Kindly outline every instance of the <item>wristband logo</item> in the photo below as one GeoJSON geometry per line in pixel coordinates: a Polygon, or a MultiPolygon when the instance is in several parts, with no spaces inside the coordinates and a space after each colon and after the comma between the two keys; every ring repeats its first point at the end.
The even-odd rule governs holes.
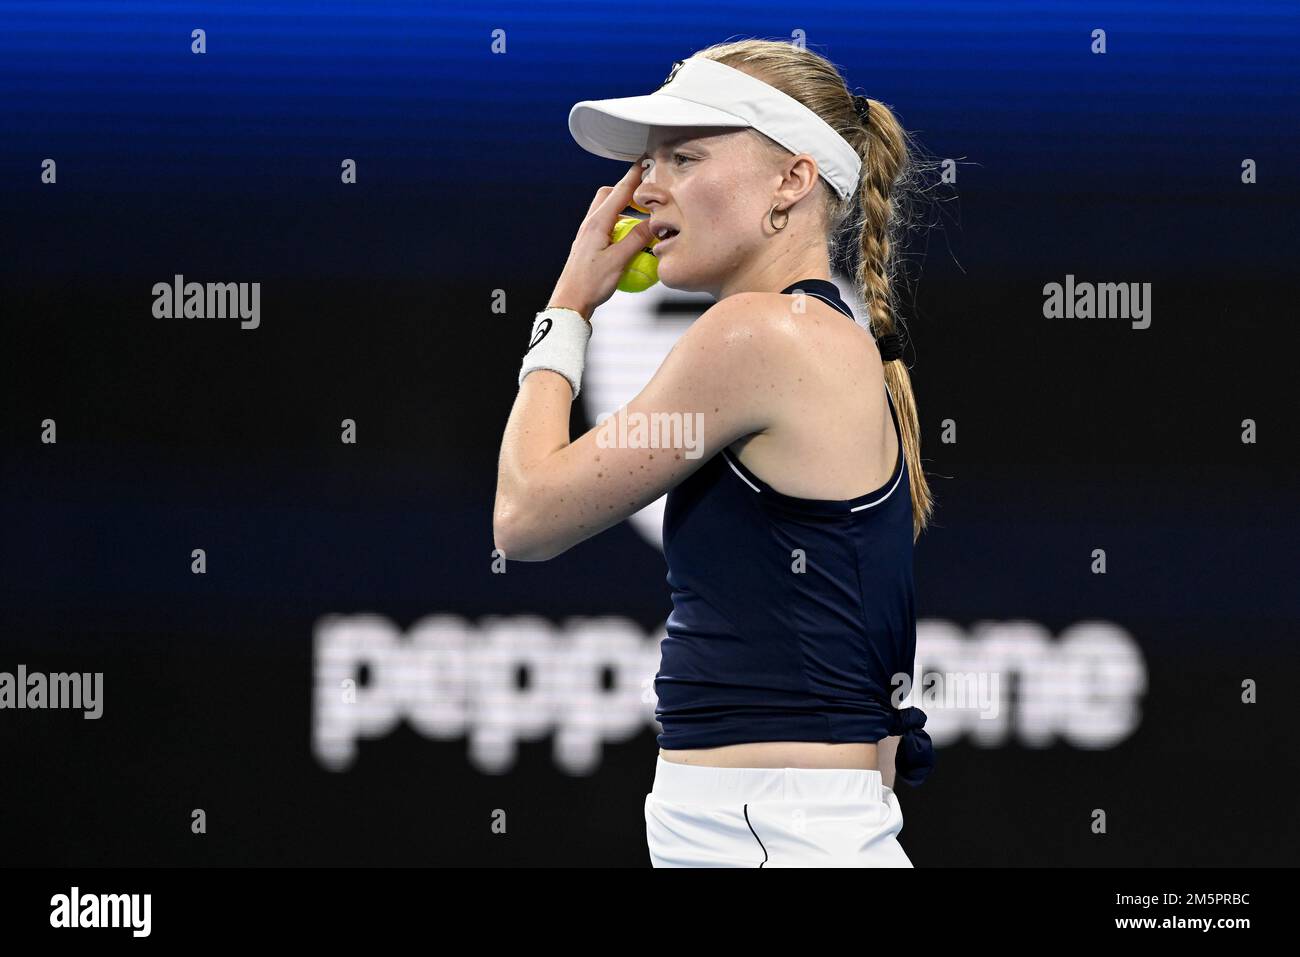
{"type": "Polygon", "coordinates": [[[529,345],[529,351],[539,343],[549,332],[553,325],[553,320],[548,317],[544,317],[539,323],[538,328],[533,337],[529,345]]]}

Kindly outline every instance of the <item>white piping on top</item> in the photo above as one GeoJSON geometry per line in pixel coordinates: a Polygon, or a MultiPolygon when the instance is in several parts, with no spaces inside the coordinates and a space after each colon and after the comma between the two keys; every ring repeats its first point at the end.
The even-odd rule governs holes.
{"type": "MultiPolygon", "coordinates": [[[[906,462],[903,450],[900,443],[897,453],[901,460],[899,464],[899,474],[887,492],[874,501],[850,508],[850,513],[873,507],[883,502],[889,498],[900,483],[906,468],[906,462]]],[[[732,459],[731,454],[725,446],[722,450],[724,458],[734,473],[744,481],[755,492],[761,494],[761,490],[743,474],[732,459]]],[[[892,404],[892,396],[890,396],[886,386],[887,403],[892,404]]],[[[891,412],[891,424],[893,424],[893,416],[891,412]]],[[[901,436],[896,436],[901,444],[901,436]]],[[[820,501],[815,499],[811,501],[820,501]]]]}

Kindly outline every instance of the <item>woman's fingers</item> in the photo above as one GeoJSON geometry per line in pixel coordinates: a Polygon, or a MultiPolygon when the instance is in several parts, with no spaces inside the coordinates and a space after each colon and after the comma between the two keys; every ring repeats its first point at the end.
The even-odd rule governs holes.
{"type": "Polygon", "coordinates": [[[615,187],[610,186],[603,186],[598,189],[594,198],[584,218],[585,222],[598,209],[605,198],[615,187]]]}
{"type": "Polygon", "coordinates": [[[616,186],[601,188],[589,214],[595,216],[597,225],[602,228],[606,235],[610,234],[620,214],[631,202],[632,196],[640,182],[641,166],[637,163],[633,163],[616,186]]]}
{"type": "Polygon", "coordinates": [[[631,202],[632,196],[640,182],[641,176],[641,167],[639,163],[633,163],[607,196],[604,205],[609,207],[608,212],[610,219],[609,225],[611,229],[618,216],[631,202]]]}

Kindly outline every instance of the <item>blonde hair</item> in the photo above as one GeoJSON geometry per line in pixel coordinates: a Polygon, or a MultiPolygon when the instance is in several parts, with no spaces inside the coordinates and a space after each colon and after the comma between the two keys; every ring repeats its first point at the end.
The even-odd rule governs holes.
{"type": "MultiPolygon", "coordinates": [[[[895,332],[899,324],[895,286],[900,235],[906,229],[912,186],[921,169],[917,146],[885,104],[869,99],[870,122],[865,126],[838,68],[822,55],[783,41],[746,39],[711,45],[696,53],[751,74],[802,103],[844,137],[856,150],[863,163],[857,195],[842,200],[819,176],[825,198],[827,243],[832,263],[841,249],[841,237],[858,240],[854,283],[868,311],[870,332],[877,337],[895,332]]],[[[883,363],[885,381],[896,406],[909,475],[915,541],[928,524],[935,504],[921,464],[918,414],[909,372],[901,360],[883,363]]],[[[777,143],[758,134],[774,147],[788,153],[777,143]]]]}

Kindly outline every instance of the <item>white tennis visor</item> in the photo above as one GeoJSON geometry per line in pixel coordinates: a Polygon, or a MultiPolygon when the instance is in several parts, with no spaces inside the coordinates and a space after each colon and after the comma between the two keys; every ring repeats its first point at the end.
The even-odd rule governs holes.
{"type": "Polygon", "coordinates": [[[855,194],[862,164],[856,150],[818,115],[793,98],[754,76],[706,57],[696,56],[677,62],[661,88],[648,95],[577,102],[570,111],[568,123],[571,134],[582,148],[599,156],[631,162],[646,154],[651,127],[753,127],[795,154],[808,153],[814,157],[820,174],[843,199],[855,194]]]}

